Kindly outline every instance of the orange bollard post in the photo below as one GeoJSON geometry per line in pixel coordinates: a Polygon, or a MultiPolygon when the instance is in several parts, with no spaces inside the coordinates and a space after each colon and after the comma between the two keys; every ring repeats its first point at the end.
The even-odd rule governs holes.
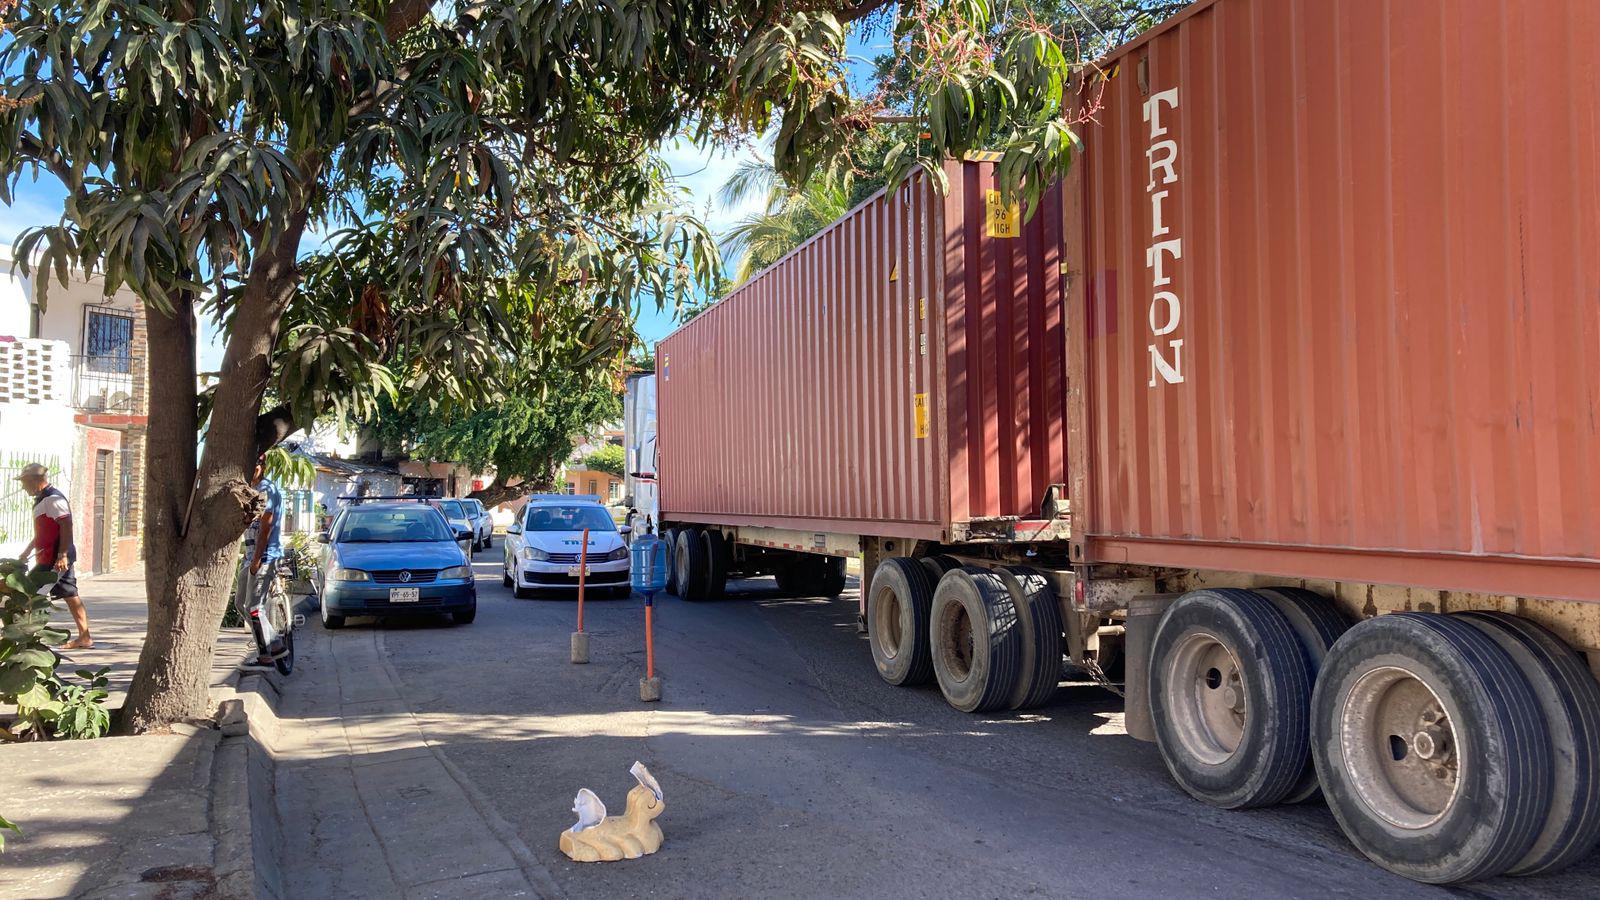
{"type": "Polygon", "coordinates": [[[583,626],[588,547],[590,531],[586,528],[583,532],[578,565],[578,594],[577,629],[571,636],[571,662],[575,664],[586,664],[589,660],[589,648],[588,635],[584,633],[583,626]]]}
{"type": "Polygon", "coordinates": [[[653,622],[653,591],[647,591],[645,595],[645,636],[647,673],[645,678],[640,680],[640,699],[644,702],[653,702],[661,700],[661,681],[654,673],[653,622]]]}
{"type": "Polygon", "coordinates": [[[646,642],[647,674],[647,678],[654,678],[653,657],[653,604],[647,600],[645,608],[646,642]]]}

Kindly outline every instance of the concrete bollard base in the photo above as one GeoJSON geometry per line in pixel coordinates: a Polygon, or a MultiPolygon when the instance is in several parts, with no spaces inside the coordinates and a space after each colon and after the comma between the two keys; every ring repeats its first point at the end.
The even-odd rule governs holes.
{"type": "Polygon", "coordinates": [[[639,684],[641,701],[646,702],[660,701],[661,697],[661,677],[653,677],[641,678],[639,684]]]}
{"type": "Polygon", "coordinates": [[[572,632],[571,637],[571,663],[576,664],[585,664],[589,662],[589,635],[584,632],[572,632]]]}

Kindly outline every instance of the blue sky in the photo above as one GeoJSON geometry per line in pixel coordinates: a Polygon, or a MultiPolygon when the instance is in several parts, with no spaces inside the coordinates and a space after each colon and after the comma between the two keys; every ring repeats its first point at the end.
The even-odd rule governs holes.
{"type": "MultiPolygon", "coordinates": [[[[664,154],[679,184],[687,191],[684,203],[701,216],[714,233],[720,236],[738,219],[760,208],[758,199],[731,209],[722,207],[714,198],[719,189],[741,162],[762,152],[764,144],[754,137],[740,146],[697,147],[685,141],[669,147],[664,154]]],[[[0,206],[0,240],[9,243],[26,227],[55,223],[60,217],[66,193],[64,187],[51,176],[41,176],[35,183],[24,179],[16,188],[13,204],[0,206]]],[[[868,44],[856,33],[849,40],[852,81],[859,90],[867,89],[871,71],[870,58],[887,47],[888,37],[879,33],[868,44]]],[[[650,345],[674,329],[670,311],[658,311],[652,303],[640,303],[638,310],[638,331],[650,345]]],[[[219,366],[223,350],[208,320],[201,323],[200,371],[213,371],[219,366]]],[[[309,235],[303,249],[310,250],[322,242],[320,236],[309,235]]]]}

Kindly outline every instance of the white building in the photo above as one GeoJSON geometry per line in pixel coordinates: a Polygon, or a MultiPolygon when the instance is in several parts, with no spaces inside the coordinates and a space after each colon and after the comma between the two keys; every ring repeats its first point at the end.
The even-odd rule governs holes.
{"type": "Polygon", "coordinates": [[[75,274],[66,286],[52,280],[41,304],[39,276],[23,276],[7,246],[0,245],[0,555],[14,555],[32,536],[31,501],[13,481],[18,469],[31,462],[44,463],[73,506],[79,570],[87,574],[133,567],[140,559],[147,386],[145,329],[142,303],[125,288],[106,298],[103,279],[75,274]]]}

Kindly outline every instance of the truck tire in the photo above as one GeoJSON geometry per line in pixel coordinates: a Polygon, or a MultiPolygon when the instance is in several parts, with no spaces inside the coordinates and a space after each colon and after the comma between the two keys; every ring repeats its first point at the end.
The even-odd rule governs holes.
{"type": "Polygon", "coordinates": [[[929,572],[934,584],[943,578],[944,574],[960,566],[960,562],[951,556],[945,554],[919,558],[921,563],[929,572]]]}
{"type": "Polygon", "coordinates": [[[1530,684],[1550,733],[1552,752],[1552,793],[1550,813],[1530,850],[1507,871],[1512,875],[1538,875],[1554,873],[1587,856],[1600,840],[1600,686],[1578,654],[1559,637],[1527,619],[1501,612],[1471,612],[1458,615],[1493,639],[1509,655],[1530,684]]]}
{"type": "Polygon", "coordinates": [[[661,539],[666,548],[666,558],[670,561],[667,566],[665,590],[668,594],[678,595],[676,555],[676,539],[678,530],[674,528],[662,529],[661,539]]]}
{"type": "Polygon", "coordinates": [[[706,600],[709,581],[709,562],[707,558],[707,547],[702,535],[702,530],[696,527],[688,527],[679,531],[675,552],[675,565],[680,598],[691,603],[706,600]]]}
{"type": "Polygon", "coordinates": [[[785,594],[802,597],[837,597],[844,589],[846,578],[845,559],[840,557],[799,553],[774,571],[780,590],[785,594]]]}
{"type": "Polygon", "coordinates": [[[776,580],[779,591],[788,596],[802,596],[806,588],[803,567],[804,560],[796,553],[795,558],[782,561],[774,567],[773,574],[776,580]]]}
{"type": "Polygon", "coordinates": [[[1313,699],[1312,746],[1324,795],[1343,832],[1369,859],[1392,872],[1421,882],[1445,884],[1491,877],[1504,872],[1524,858],[1540,834],[1550,810],[1551,756],[1549,733],[1533,691],[1508,654],[1474,625],[1452,616],[1405,611],[1365,620],[1350,628],[1326,656],[1313,699]]]}
{"type": "MultiPolygon", "coordinates": [[[[1310,663],[1313,685],[1326,653],[1351,624],[1329,599],[1308,590],[1290,587],[1257,589],[1257,593],[1269,600],[1289,620],[1310,663]]],[[[1305,802],[1321,794],[1314,763],[1308,751],[1306,762],[1299,781],[1284,799],[1285,804],[1305,802]]]]}
{"type": "Polygon", "coordinates": [[[1022,631],[1021,675],[1009,703],[1009,709],[1028,709],[1043,705],[1053,697],[1061,680],[1063,649],[1063,627],[1060,609],[1056,596],[1049,583],[1037,570],[1024,566],[1000,567],[995,573],[1010,593],[1022,631]]]}
{"type": "Polygon", "coordinates": [[[700,530],[699,538],[703,542],[706,567],[704,599],[720,599],[724,596],[730,568],[731,549],[727,540],[719,530],[712,528],[700,530]]]}
{"type": "Polygon", "coordinates": [[[1021,673],[1023,636],[1010,592],[995,574],[980,567],[962,567],[946,573],[935,590],[931,612],[930,645],[934,672],[943,695],[950,705],[965,712],[986,712],[1006,707],[1015,692],[1021,673]]]}
{"type": "Polygon", "coordinates": [[[829,598],[837,598],[843,591],[847,581],[846,558],[837,556],[824,556],[817,559],[814,577],[814,595],[829,598]]]}
{"type": "Polygon", "coordinates": [[[918,560],[894,556],[880,564],[873,573],[866,611],[869,642],[875,667],[882,678],[890,684],[901,686],[924,684],[933,677],[929,633],[935,582],[918,560]]]}
{"type": "Polygon", "coordinates": [[[1170,773],[1185,791],[1211,805],[1230,809],[1270,805],[1280,801],[1295,787],[1304,769],[1308,745],[1308,710],[1313,681],[1306,657],[1289,622],[1269,601],[1252,591],[1221,589],[1190,592],[1171,604],[1158,625],[1151,653],[1149,699],[1158,747],[1170,773]]]}

